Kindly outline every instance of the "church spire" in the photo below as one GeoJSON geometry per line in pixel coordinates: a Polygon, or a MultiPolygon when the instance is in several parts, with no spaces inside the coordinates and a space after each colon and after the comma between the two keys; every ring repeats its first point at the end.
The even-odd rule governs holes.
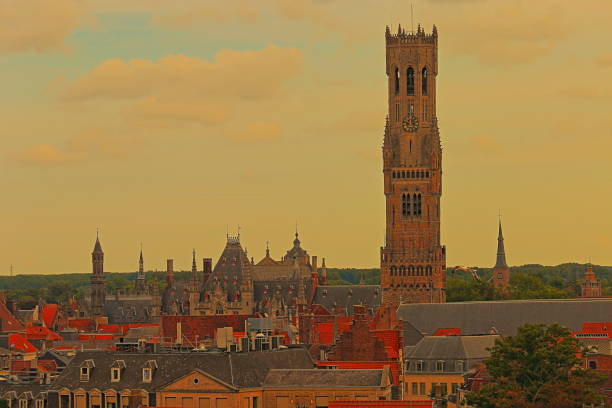
{"type": "Polygon", "coordinates": [[[506,261],[504,244],[504,240],[502,230],[501,218],[499,224],[498,239],[497,258],[495,266],[495,268],[508,268],[506,261]]]}
{"type": "Polygon", "coordinates": [[[142,243],[141,246],[139,258],[139,271],[138,275],[139,277],[144,276],[144,260],[143,258],[142,243]]]}

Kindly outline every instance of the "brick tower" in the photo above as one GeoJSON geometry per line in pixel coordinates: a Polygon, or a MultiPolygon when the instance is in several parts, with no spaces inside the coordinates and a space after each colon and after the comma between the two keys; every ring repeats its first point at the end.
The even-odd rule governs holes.
{"type": "Polygon", "coordinates": [[[388,78],[388,101],[389,107],[384,136],[383,154],[384,191],[386,199],[386,244],[381,250],[381,274],[382,300],[384,305],[396,305],[400,303],[441,303],[446,301],[446,278],[445,247],[440,244],[440,206],[442,170],[441,166],[442,152],[436,118],[436,88],[438,36],[436,26],[429,35],[419,26],[416,33],[408,33],[399,26],[396,36],[386,29],[386,70],[388,78]]]}
{"type": "Polygon", "coordinates": [[[92,317],[96,317],[103,316],[106,297],[105,280],[104,270],[103,266],[104,262],[104,255],[98,235],[92,253],[92,274],[90,278],[91,286],[91,311],[92,317]]]}

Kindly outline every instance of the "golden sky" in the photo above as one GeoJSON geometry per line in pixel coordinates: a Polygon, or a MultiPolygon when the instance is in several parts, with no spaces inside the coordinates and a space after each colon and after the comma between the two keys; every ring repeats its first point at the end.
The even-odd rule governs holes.
{"type": "MultiPolygon", "coordinates": [[[[217,258],[224,245],[227,226],[232,234],[240,224],[243,244],[256,260],[264,255],[266,240],[276,258],[291,246],[297,221],[303,246],[333,267],[377,267],[384,231],[381,148],[386,105],[386,79],[384,63],[384,26],[412,26],[409,0],[181,0],[0,0],[0,88],[1,148],[0,274],[7,274],[12,263],[16,273],[88,272],[96,230],[99,226],[108,271],[135,271],[141,241],[147,269],[164,269],[166,258],[175,258],[176,269],[189,269],[192,247],[203,257],[217,258]]],[[[495,260],[498,210],[502,210],[508,262],[512,265],[531,263],[554,264],[570,261],[612,264],[612,25],[612,3],[596,0],[414,0],[414,22],[439,29],[438,115],[444,153],[442,241],[446,244],[448,264],[491,266],[495,260]]]]}

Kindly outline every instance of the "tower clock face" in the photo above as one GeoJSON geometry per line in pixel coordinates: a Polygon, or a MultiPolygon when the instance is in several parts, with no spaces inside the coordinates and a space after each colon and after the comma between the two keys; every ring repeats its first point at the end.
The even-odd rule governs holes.
{"type": "Polygon", "coordinates": [[[402,128],[406,131],[412,133],[416,132],[419,126],[418,118],[414,115],[410,115],[405,118],[402,123],[402,128]]]}

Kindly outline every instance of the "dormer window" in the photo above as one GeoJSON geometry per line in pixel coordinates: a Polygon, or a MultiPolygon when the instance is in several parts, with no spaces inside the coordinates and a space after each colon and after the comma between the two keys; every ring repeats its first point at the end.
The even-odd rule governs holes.
{"type": "Polygon", "coordinates": [[[42,399],[37,399],[36,401],[35,408],[44,408],[44,400],[42,399]]]}
{"type": "Polygon", "coordinates": [[[118,368],[112,368],[111,371],[111,381],[114,382],[119,382],[121,378],[121,370],[118,368]]]}
{"type": "Polygon", "coordinates": [[[19,399],[19,408],[28,408],[28,403],[27,399],[19,399]]]}
{"type": "Polygon", "coordinates": [[[154,360],[148,360],[143,368],[142,377],[142,381],[145,383],[149,383],[152,381],[153,373],[154,370],[157,369],[157,362],[154,360]]]}
{"type": "Polygon", "coordinates": [[[444,371],[445,367],[445,362],[441,360],[440,360],[436,362],[436,371],[440,372],[444,371]]]}
{"type": "Polygon", "coordinates": [[[80,376],[80,380],[83,381],[89,381],[90,371],[89,367],[84,367],[86,366],[82,367],[81,366],[80,376]]]}
{"type": "Polygon", "coordinates": [[[111,382],[117,382],[121,381],[121,374],[122,370],[126,367],[125,362],[122,360],[115,360],[111,367],[111,382]]]}

